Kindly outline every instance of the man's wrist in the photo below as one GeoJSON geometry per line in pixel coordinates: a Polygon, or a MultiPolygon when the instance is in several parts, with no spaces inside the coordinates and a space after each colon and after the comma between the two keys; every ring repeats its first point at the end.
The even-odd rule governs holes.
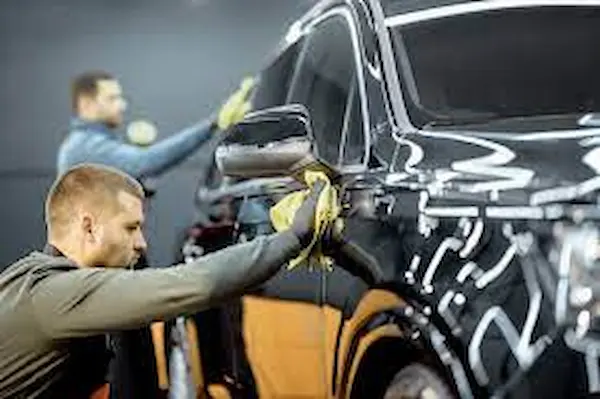
{"type": "Polygon", "coordinates": [[[294,229],[293,225],[291,230],[295,236],[302,247],[303,248],[307,247],[311,241],[313,237],[313,233],[314,234],[312,230],[304,231],[306,230],[300,230],[294,229]]]}
{"type": "Polygon", "coordinates": [[[275,234],[280,240],[284,240],[281,243],[282,247],[286,247],[292,251],[292,256],[297,256],[305,247],[300,240],[296,234],[291,230],[286,230],[275,234]]]}

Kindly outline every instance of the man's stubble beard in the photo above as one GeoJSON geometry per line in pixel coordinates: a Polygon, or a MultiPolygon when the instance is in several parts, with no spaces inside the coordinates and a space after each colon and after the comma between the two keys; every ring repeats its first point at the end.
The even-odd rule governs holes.
{"type": "Polygon", "coordinates": [[[119,128],[122,127],[123,123],[124,120],[123,115],[120,115],[116,117],[105,116],[104,118],[101,118],[101,123],[102,123],[109,129],[114,130],[119,128]]]}

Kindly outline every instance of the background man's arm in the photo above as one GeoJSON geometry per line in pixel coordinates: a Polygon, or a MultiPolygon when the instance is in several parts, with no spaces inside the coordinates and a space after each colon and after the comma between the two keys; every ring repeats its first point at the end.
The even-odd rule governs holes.
{"type": "Polygon", "coordinates": [[[217,129],[223,131],[241,120],[251,107],[248,97],[254,85],[254,80],[250,78],[245,78],[239,87],[225,102],[216,114],[180,132],[147,147],[140,147],[122,142],[106,135],[92,135],[85,131],[80,131],[72,133],[70,142],[64,143],[59,152],[58,161],[58,168],[61,172],[72,165],[80,163],[96,163],[108,165],[121,170],[139,179],[159,175],[182,161],[189,156],[212,136],[211,132],[217,129]]]}
{"type": "MultiPolygon", "coordinates": [[[[65,154],[66,158],[70,159],[69,164],[85,162],[90,163],[99,163],[117,168],[137,178],[156,176],[161,174],[184,160],[189,156],[211,137],[211,132],[214,127],[213,119],[210,118],[146,147],[142,147],[130,144],[105,135],[91,135],[86,131],[76,132],[82,137],[74,137],[73,141],[81,140],[80,145],[73,145],[71,150],[77,153],[65,154]]],[[[69,151],[69,147],[62,150],[69,151]]]]}
{"type": "Polygon", "coordinates": [[[292,231],[257,238],[250,242],[234,246],[205,256],[189,264],[160,269],[153,268],[139,271],[84,268],[51,276],[39,283],[31,293],[32,309],[41,327],[50,338],[57,339],[93,335],[117,330],[138,328],[158,319],[167,319],[182,314],[195,312],[229,298],[241,295],[248,289],[258,285],[276,273],[282,265],[297,255],[301,248],[300,241],[292,231]]]}

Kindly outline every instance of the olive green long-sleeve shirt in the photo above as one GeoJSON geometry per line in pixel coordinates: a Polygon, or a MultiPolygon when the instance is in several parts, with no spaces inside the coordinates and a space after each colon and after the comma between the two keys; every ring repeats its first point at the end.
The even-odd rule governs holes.
{"type": "Polygon", "coordinates": [[[171,318],[181,314],[196,312],[228,298],[241,295],[244,291],[263,282],[277,272],[282,265],[299,253],[301,244],[291,231],[263,237],[204,256],[189,264],[159,269],[132,270],[80,267],[63,257],[40,252],[34,252],[10,266],[0,276],[0,398],[84,398],[103,383],[110,352],[106,350],[105,334],[112,331],[139,328],[155,320],[171,318]]]}

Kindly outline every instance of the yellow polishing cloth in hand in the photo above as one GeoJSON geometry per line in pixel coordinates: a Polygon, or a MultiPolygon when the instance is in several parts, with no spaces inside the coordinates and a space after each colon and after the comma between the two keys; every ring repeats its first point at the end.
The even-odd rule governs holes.
{"type": "Polygon", "coordinates": [[[241,83],[240,87],[228,98],[219,111],[217,119],[217,124],[220,130],[225,130],[243,119],[245,115],[251,108],[251,104],[247,99],[251,91],[255,84],[254,78],[250,77],[246,77],[241,83]]]}
{"type": "Polygon", "coordinates": [[[319,196],[315,212],[314,230],[314,234],[310,244],[302,251],[298,257],[290,262],[289,269],[290,269],[307,260],[309,265],[317,264],[329,269],[333,263],[331,259],[323,255],[320,245],[320,241],[328,226],[335,222],[340,213],[341,209],[338,199],[338,195],[337,191],[331,184],[327,176],[322,172],[306,171],[304,176],[305,182],[309,188],[305,190],[292,193],[286,196],[270,209],[270,215],[271,221],[276,231],[280,232],[290,228],[293,222],[295,214],[310,193],[310,189],[318,180],[322,180],[326,183],[319,196]]]}

